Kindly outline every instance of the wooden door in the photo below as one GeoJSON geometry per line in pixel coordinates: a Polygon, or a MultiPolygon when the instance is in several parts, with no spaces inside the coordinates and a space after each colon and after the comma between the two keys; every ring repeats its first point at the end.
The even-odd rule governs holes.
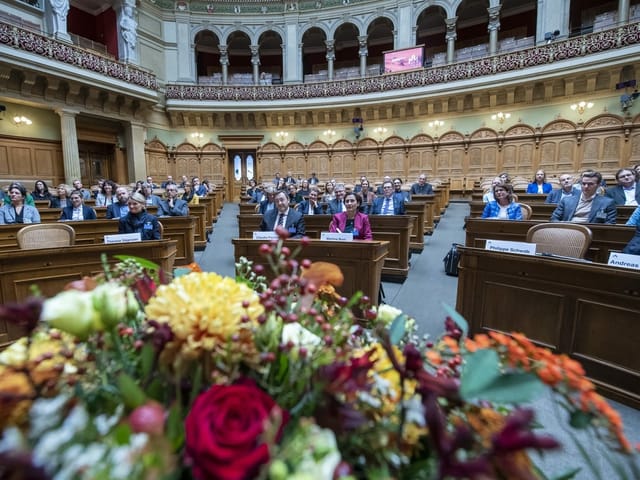
{"type": "Polygon", "coordinates": [[[78,142],[81,173],[81,181],[86,188],[97,183],[97,180],[101,178],[107,179],[111,179],[112,165],[114,158],[114,146],[107,144],[91,142],[78,142]]]}
{"type": "Polygon", "coordinates": [[[228,198],[235,202],[240,201],[241,194],[245,190],[249,180],[256,178],[256,149],[230,150],[228,151],[229,187],[228,198]]]}

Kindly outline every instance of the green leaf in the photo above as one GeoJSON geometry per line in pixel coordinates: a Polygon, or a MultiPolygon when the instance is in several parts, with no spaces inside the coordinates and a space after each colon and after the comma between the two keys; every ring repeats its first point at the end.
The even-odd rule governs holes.
{"type": "Polygon", "coordinates": [[[569,422],[572,427],[578,429],[584,429],[588,427],[591,423],[592,419],[592,414],[579,410],[575,410],[570,413],[570,417],[569,422]]]}
{"type": "Polygon", "coordinates": [[[124,261],[128,259],[132,259],[138,263],[144,268],[154,271],[159,271],[161,266],[144,258],[135,256],[127,255],[114,255],[114,259],[115,258],[121,261],[124,261]]]}
{"type": "Polygon", "coordinates": [[[462,397],[467,401],[480,400],[503,403],[518,403],[528,401],[543,390],[543,384],[535,375],[524,372],[513,372],[501,373],[498,354],[492,349],[483,349],[468,355],[462,371],[460,392],[462,397]]]}
{"type": "Polygon", "coordinates": [[[189,401],[189,405],[192,405],[196,398],[200,393],[202,386],[202,365],[198,363],[193,377],[193,383],[190,395],[189,401]]]}
{"type": "Polygon", "coordinates": [[[146,400],[146,396],[142,389],[137,384],[127,373],[122,373],[118,376],[117,381],[118,389],[123,398],[123,400],[126,406],[132,409],[144,404],[146,400]]]}
{"type": "Polygon", "coordinates": [[[573,480],[582,469],[579,467],[577,467],[565,473],[553,478],[553,480],[573,480]]]}
{"type": "Polygon", "coordinates": [[[406,322],[409,317],[405,314],[400,314],[393,320],[389,328],[390,341],[392,345],[397,345],[403,337],[405,333],[406,329],[406,322]]]}
{"type": "Polygon", "coordinates": [[[453,321],[459,326],[462,332],[462,338],[467,337],[469,329],[468,322],[453,308],[447,304],[443,302],[442,305],[444,309],[448,316],[450,316],[453,321]]]}
{"type": "Polygon", "coordinates": [[[152,344],[145,344],[140,352],[141,368],[142,377],[147,378],[151,372],[153,366],[155,353],[152,344]]]}
{"type": "Polygon", "coordinates": [[[182,445],[184,441],[184,422],[183,422],[181,409],[179,404],[176,403],[170,408],[167,420],[167,436],[172,446],[175,450],[179,449],[182,445]]]}

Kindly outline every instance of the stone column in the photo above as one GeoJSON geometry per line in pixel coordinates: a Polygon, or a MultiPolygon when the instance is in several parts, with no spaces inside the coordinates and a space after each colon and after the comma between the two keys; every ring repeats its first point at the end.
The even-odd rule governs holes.
{"type": "Polygon", "coordinates": [[[328,67],[328,80],[331,81],[334,79],[334,70],[333,72],[335,57],[336,59],[335,52],[335,40],[326,40],[325,42],[327,50],[326,56],[328,67]]]}
{"type": "MultiPolygon", "coordinates": [[[[197,81],[197,75],[195,57],[194,45],[192,41],[191,26],[191,18],[190,13],[187,9],[183,10],[177,9],[175,13],[176,57],[176,65],[174,68],[177,74],[177,81],[182,82],[187,82],[191,83],[197,81]]],[[[182,5],[179,1],[177,5],[182,5]]]]}
{"type": "Polygon", "coordinates": [[[629,10],[630,6],[629,4],[629,0],[619,0],[618,5],[618,26],[629,22],[629,10]]]}
{"type": "Polygon", "coordinates": [[[259,68],[260,64],[259,49],[259,45],[250,45],[253,80],[254,85],[259,85],[259,68]]]}
{"type": "Polygon", "coordinates": [[[447,63],[453,63],[454,59],[455,51],[455,41],[457,38],[457,34],[456,27],[457,17],[453,17],[445,19],[446,29],[446,34],[445,36],[447,44],[447,63]]]}
{"type": "Polygon", "coordinates": [[[362,78],[366,77],[367,58],[368,54],[367,43],[367,35],[363,36],[358,36],[359,47],[360,69],[360,75],[362,78]]]}
{"type": "Polygon", "coordinates": [[[145,152],[146,126],[142,123],[138,123],[130,122],[125,125],[125,130],[124,135],[126,144],[127,154],[128,175],[129,181],[134,181],[141,178],[146,178],[147,174],[145,152]]]}
{"type": "Polygon", "coordinates": [[[81,179],[81,173],[76,125],[75,117],[80,112],[67,109],[60,109],[55,112],[60,116],[61,122],[61,135],[65,183],[71,185],[74,179],[81,179]]]}
{"type": "Polygon", "coordinates": [[[69,5],[69,0],[47,0],[45,7],[45,14],[46,22],[55,39],[63,41],[71,42],[71,38],[67,29],[67,19],[70,6],[69,5]]]}
{"type": "Polygon", "coordinates": [[[228,81],[228,67],[229,63],[228,50],[228,45],[220,45],[218,46],[220,57],[220,62],[222,69],[222,85],[227,85],[228,81]]]}
{"type": "Polygon", "coordinates": [[[489,55],[494,55],[497,53],[498,41],[498,31],[500,28],[500,10],[502,6],[498,5],[493,7],[488,8],[489,18],[488,29],[490,37],[489,42],[489,55]]]}

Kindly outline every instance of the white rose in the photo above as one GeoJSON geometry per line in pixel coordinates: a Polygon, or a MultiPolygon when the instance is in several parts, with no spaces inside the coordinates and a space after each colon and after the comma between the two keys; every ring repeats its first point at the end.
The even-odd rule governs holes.
{"type": "Polygon", "coordinates": [[[129,290],[124,286],[112,282],[108,282],[100,285],[91,292],[93,300],[93,304],[94,308],[99,315],[101,323],[104,327],[109,329],[114,327],[120,322],[125,319],[132,310],[132,304],[137,307],[137,302],[129,290]]]}
{"type": "Polygon", "coordinates": [[[40,318],[41,321],[48,322],[51,326],[80,338],[84,339],[94,331],[99,318],[94,310],[91,292],[87,292],[75,290],[68,290],[60,293],[44,302],[40,318]]]}
{"type": "Polygon", "coordinates": [[[395,318],[403,313],[402,311],[396,308],[386,304],[382,304],[384,305],[379,306],[377,311],[378,315],[378,319],[382,321],[387,325],[391,323],[395,318]]]}
{"type": "Polygon", "coordinates": [[[303,327],[298,323],[288,323],[283,326],[282,333],[282,343],[285,344],[291,342],[297,349],[302,348],[306,348],[310,353],[318,344],[322,343],[320,337],[303,327]]]}

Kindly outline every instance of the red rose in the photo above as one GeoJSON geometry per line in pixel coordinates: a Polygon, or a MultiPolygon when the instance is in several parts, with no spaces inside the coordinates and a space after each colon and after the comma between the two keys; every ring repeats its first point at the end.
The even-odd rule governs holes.
{"type": "Polygon", "coordinates": [[[217,385],[212,387],[197,398],[185,421],[186,453],[192,464],[193,474],[196,479],[241,480],[255,477],[259,471],[261,466],[270,460],[269,446],[261,441],[263,432],[275,408],[282,420],[278,437],[288,417],[288,413],[282,411],[270,396],[260,389],[252,381],[227,386],[217,385]]]}

